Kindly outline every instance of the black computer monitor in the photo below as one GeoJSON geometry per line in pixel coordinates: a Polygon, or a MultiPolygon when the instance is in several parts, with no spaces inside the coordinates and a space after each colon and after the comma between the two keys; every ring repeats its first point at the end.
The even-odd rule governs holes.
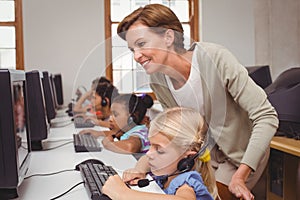
{"type": "Polygon", "coordinates": [[[0,104],[0,199],[10,199],[18,197],[18,187],[22,182],[29,167],[31,154],[30,137],[30,131],[28,128],[27,97],[25,79],[25,72],[23,71],[7,69],[0,69],[0,89],[1,93],[0,104]]]}
{"type": "Polygon", "coordinates": [[[47,71],[43,71],[43,76],[42,81],[43,89],[45,100],[47,114],[48,122],[51,123],[51,119],[54,119],[56,115],[55,103],[53,95],[53,92],[50,79],[49,73],[47,71]]]}
{"type": "Polygon", "coordinates": [[[42,85],[42,78],[43,74],[36,70],[32,70],[34,71],[30,71],[26,72],[27,95],[28,107],[29,120],[30,126],[31,142],[32,150],[42,150],[43,148],[42,144],[42,140],[46,139],[48,136],[50,126],[47,119],[47,114],[46,109],[45,98],[42,85]]]}
{"type": "Polygon", "coordinates": [[[63,91],[62,79],[62,75],[60,74],[54,74],[53,77],[54,84],[56,93],[56,97],[58,105],[61,106],[64,104],[63,91]]]}
{"type": "Polygon", "coordinates": [[[272,80],[270,70],[268,65],[263,65],[265,66],[247,66],[246,68],[248,71],[249,76],[254,80],[254,82],[262,88],[264,89],[272,83],[272,80]]]}
{"type": "Polygon", "coordinates": [[[56,111],[57,110],[59,109],[59,106],[57,100],[57,94],[55,85],[54,80],[54,76],[53,74],[49,74],[50,84],[51,89],[52,93],[52,97],[56,111]]]}

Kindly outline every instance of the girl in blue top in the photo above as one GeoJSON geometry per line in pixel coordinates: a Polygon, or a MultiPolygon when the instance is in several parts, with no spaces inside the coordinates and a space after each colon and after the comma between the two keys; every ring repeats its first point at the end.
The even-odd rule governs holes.
{"type": "Polygon", "coordinates": [[[168,109],[156,116],[150,125],[149,138],[151,145],[150,149],[146,154],[154,178],[166,194],[162,194],[143,192],[129,189],[124,182],[128,184],[134,184],[138,181],[130,179],[134,170],[138,173],[135,169],[126,170],[123,174],[123,181],[118,175],[112,176],[108,179],[103,187],[103,192],[108,195],[111,199],[132,199],[130,200],[141,199],[145,200],[162,199],[211,200],[218,198],[216,183],[212,169],[210,165],[210,154],[204,143],[207,131],[207,126],[202,116],[196,111],[188,108],[176,107],[177,108],[168,109]],[[191,161],[189,167],[183,167],[182,161],[188,159],[191,161]]]}

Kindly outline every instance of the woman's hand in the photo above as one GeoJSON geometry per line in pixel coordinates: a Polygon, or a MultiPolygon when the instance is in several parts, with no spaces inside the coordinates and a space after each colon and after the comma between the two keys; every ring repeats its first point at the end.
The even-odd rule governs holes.
{"type": "Polygon", "coordinates": [[[138,171],[137,169],[133,168],[132,169],[128,169],[123,172],[123,176],[122,177],[123,181],[129,184],[130,185],[137,185],[138,180],[140,179],[144,179],[146,177],[146,173],[138,171]]]}
{"type": "Polygon", "coordinates": [[[121,195],[122,196],[126,195],[126,191],[129,190],[130,190],[126,185],[121,179],[119,175],[113,175],[115,176],[110,176],[102,188],[102,192],[107,195],[112,199],[121,199],[121,195]]]}
{"type": "Polygon", "coordinates": [[[230,182],[228,187],[229,191],[235,195],[236,197],[241,198],[245,200],[253,200],[254,198],[254,196],[247,187],[245,183],[245,179],[246,181],[251,171],[251,168],[244,164],[241,164],[237,171],[235,173],[232,177],[231,182],[230,182]]]}

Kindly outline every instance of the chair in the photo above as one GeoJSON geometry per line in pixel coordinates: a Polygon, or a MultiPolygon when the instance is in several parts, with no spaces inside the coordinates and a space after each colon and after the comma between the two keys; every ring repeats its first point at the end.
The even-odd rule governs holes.
{"type": "Polygon", "coordinates": [[[239,200],[239,198],[235,197],[229,190],[227,186],[225,184],[218,182],[217,183],[218,193],[219,195],[221,200],[239,200]]]}
{"type": "Polygon", "coordinates": [[[300,67],[293,67],[295,68],[291,68],[281,73],[272,84],[265,88],[266,93],[270,94],[271,93],[282,88],[287,88],[299,83],[300,83],[300,67]]]}
{"type": "Polygon", "coordinates": [[[252,78],[255,83],[264,89],[265,88],[271,84],[272,82],[269,66],[267,65],[263,66],[246,66],[246,68],[250,77],[252,78]]]}

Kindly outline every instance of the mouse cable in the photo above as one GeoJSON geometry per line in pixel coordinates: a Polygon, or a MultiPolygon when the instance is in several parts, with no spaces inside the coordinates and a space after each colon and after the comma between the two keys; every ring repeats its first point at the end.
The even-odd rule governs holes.
{"type": "Polygon", "coordinates": [[[74,169],[64,169],[66,170],[62,170],[57,172],[48,173],[44,174],[34,174],[23,178],[25,179],[23,180],[28,179],[35,176],[49,176],[65,172],[72,171],[78,171],[74,169]]]}
{"type": "Polygon", "coordinates": [[[43,151],[46,151],[56,149],[60,147],[64,146],[68,144],[73,143],[73,140],[71,140],[67,142],[57,146],[50,148],[46,149],[41,150],[43,151]]]}
{"type": "Polygon", "coordinates": [[[69,123],[65,123],[69,121],[70,120],[64,120],[66,121],[58,122],[59,123],[55,125],[51,125],[53,126],[50,128],[55,128],[53,129],[58,128],[66,127],[74,123],[71,121],[69,123]],[[62,124],[59,125],[60,122],[62,124]]]}
{"type": "Polygon", "coordinates": [[[85,183],[84,182],[83,180],[82,182],[80,182],[73,186],[65,192],[55,197],[50,199],[50,200],[54,200],[59,198],[66,194],[81,184],[85,183]]]}

